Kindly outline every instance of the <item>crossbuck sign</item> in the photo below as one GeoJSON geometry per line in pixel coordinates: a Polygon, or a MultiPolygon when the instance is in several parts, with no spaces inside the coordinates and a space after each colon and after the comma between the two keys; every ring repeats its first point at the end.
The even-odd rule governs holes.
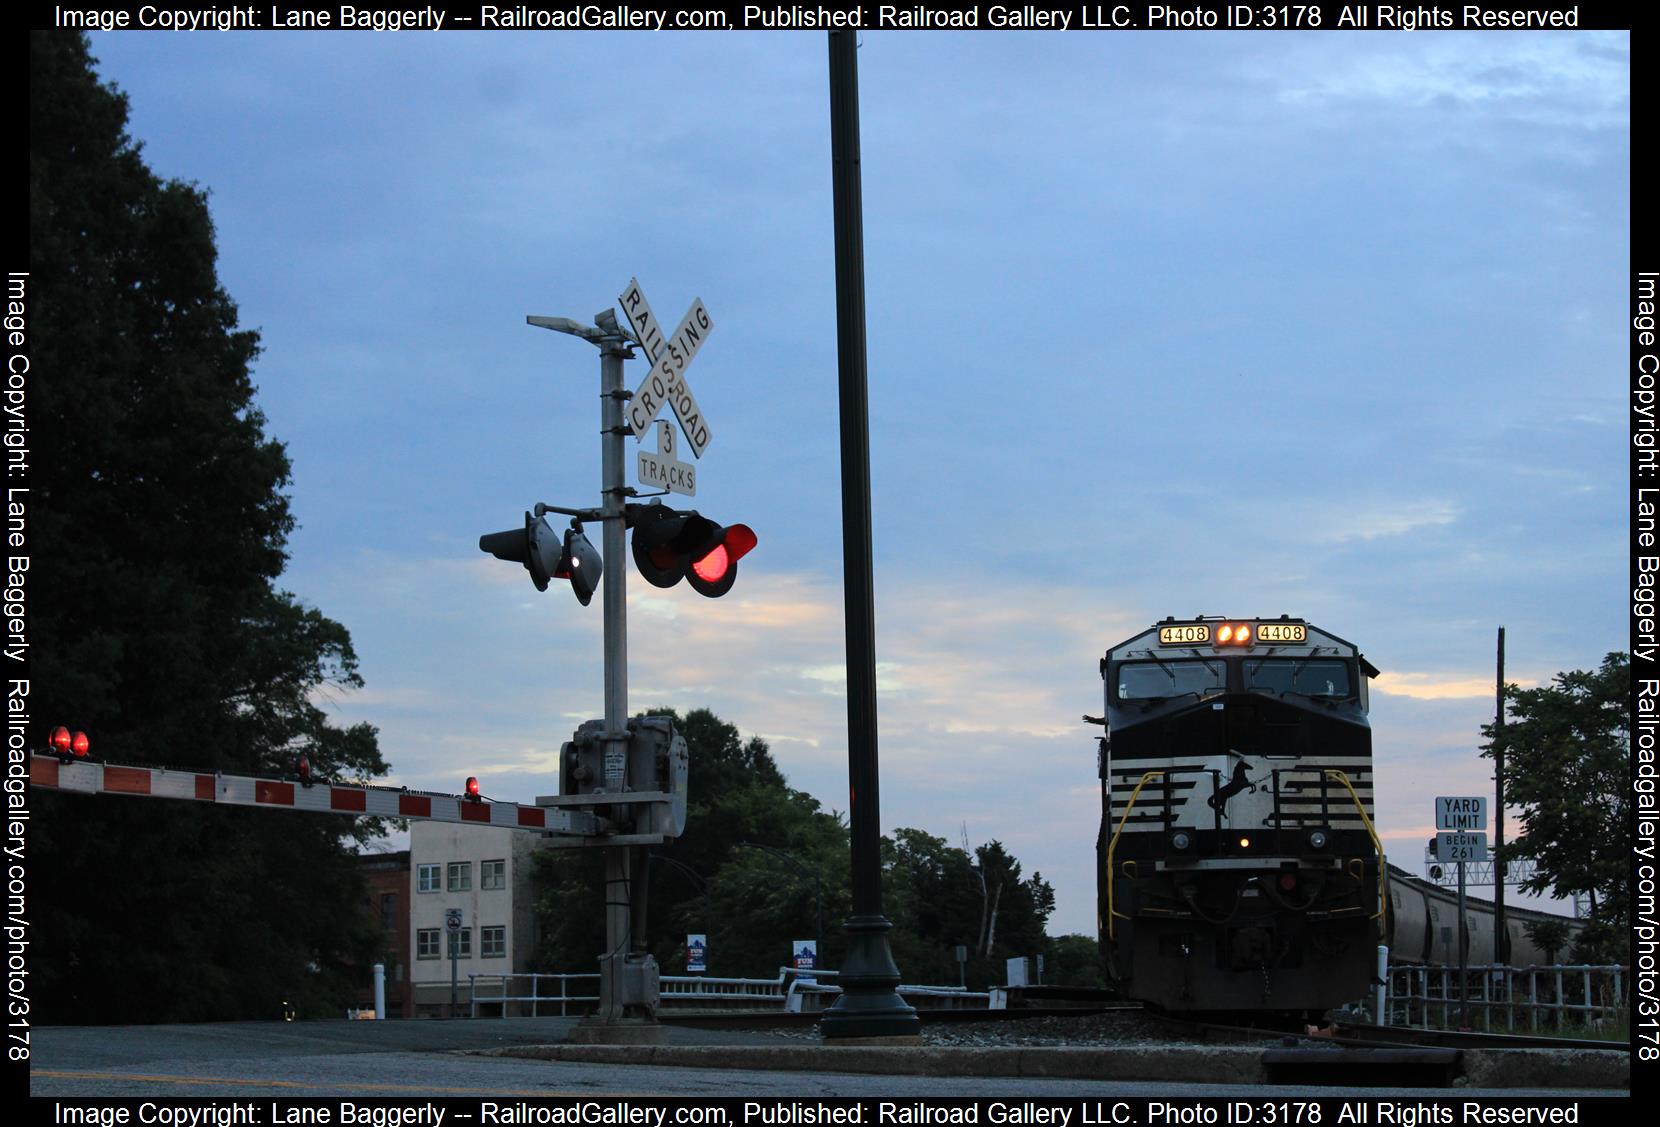
{"type": "Polygon", "coordinates": [[[695,457],[700,458],[712,438],[708,422],[685,379],[685,373],[712,328],[712,321],[700,298],[695,300],[673,333],[666,337],[636,279],[632,279],[619,301],[652,365],[627,406],[627,416],[635,436],[641,440],[665,403],[673,409],[695,457]]]}

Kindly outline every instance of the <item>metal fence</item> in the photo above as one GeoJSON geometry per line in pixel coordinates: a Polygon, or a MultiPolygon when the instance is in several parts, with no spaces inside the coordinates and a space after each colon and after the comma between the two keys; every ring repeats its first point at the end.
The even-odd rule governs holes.
{"type": "MultiPolygon", "coordinates": [[[[697,975],[661,977],[659,981],[660,1007],[673,1010],[736,1009],[812,1012],[829,1006],[840,992],[835,971],[801,971],[782,967],[776,979],[724,978],[697,975]]],[[[598,1007],[599,974],[525,974],[469,975],[466,1001],[472,1016],[564,1016],[588,1014],[598,1007]]],[[[987,1008],[990,995],[954,987],[900,985],[897,992],[911,1004],[933,1008],[987,1008]]]]}
{"type": "Polygon", "coordinates": [[[1389,968],[1387,993],[1383,1007],[1384,1024],[1432,1028],[1456,1028],[1463,1024],[1493,1032],[1530,1031],[1559,1031],[1574,1027],[1591,1028],[1623,1018],[1630,1008],[1626,990],[1629,973],[1626,967],[1581,965],[1516,968],[1493,965],[1470,966],[1462,979],[1457,966],[1398,966],[1389,968]]]}

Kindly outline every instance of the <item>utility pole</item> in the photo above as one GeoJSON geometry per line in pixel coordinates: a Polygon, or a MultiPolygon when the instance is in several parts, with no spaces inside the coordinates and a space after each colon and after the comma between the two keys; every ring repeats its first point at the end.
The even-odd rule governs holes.
{"type": "Polygon", "coordinates": [[[1506,926],[1505,891],[1507,872],[1504,849],[1505,757],[1502,740],[1505,717],[1504,663],[1505,649],[1505,627],[1499,626],[1497,632],[1496,710],[1494,730],[1495,793],[1494,814],[1494,846],[1495,962],[1508,966],[1510,955],[1510,944],[1506,926]]]}

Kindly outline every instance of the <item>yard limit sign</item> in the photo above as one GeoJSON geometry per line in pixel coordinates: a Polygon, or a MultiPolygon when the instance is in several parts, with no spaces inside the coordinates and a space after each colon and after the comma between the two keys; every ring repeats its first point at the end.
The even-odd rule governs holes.
{"type": "Polygon", "coordinates": [[[1434,800],[1437,831],[1436,854],[1438,861],[1457,863],[1458,920],[1461,1012],[1461,1023],[1468,1026],[1467,993],[1468,935],[1467,931],[1465,862],[1488,859],[1486,836],[1487,818],[1486,798],[1481,796],[1439,796],[1434,800]]]}

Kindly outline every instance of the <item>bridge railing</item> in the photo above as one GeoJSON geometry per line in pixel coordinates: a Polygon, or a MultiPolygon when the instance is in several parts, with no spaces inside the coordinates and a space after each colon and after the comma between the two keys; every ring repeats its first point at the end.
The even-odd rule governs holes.
{"type": "MultiPolygon", "coordinates": [[[[727,978],[701,975],[663,976],[659,979],[660,1007],[667,1010],[728,1009],[774,1010],[780,1012],[811,1012],[828,1007],[840,992],[835,971],[803,971],[782,967],[775,979],[727,978]]],[[[565,1016],[586,1014],[598,1007],[598,973],[558,974],[469,975],[467,999],[472,1016],[565,1016]]],[[[959,1008],[987,1008],[990,994],[953,987],[900,985],[897,992],[914,1005],[959,1008]]]]}
{"type": "Polygon", "coordinates": [[[1629,969],[1623,966],[1597,965],[1532,966],[1520,968],[1492,965],[1471,965],[1462,980],[1458,966],[1400,966],[1389,968],[1389,987],[1384,1009],[1385,1024],[1443,1028],[1455,1028],[1467,1010],[1469,1025],[1493,1032],[1561,1031],[1574,1027],[1592,1027],[1621,1018],[1629,1009],[1629,969]]]}

